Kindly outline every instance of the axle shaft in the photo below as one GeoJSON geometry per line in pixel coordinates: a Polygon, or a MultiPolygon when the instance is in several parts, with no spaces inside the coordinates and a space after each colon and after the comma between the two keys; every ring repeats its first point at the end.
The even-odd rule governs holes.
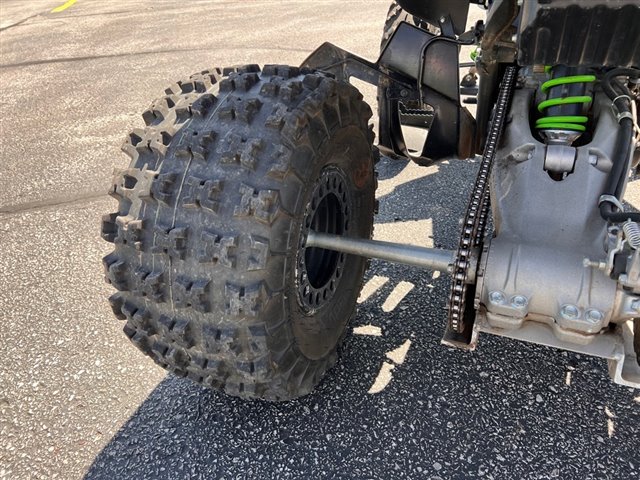
{"type": "Polygon", "coordinates": [[[453,263],[454,252],[450,250],[437,249],[387,242],[352,238],[310,231],[307,236],[306,247],[313,247],[327,249],[370,258],[375,258],[397,263],[412,265],[439,271],[448,271],[453,263]]]}

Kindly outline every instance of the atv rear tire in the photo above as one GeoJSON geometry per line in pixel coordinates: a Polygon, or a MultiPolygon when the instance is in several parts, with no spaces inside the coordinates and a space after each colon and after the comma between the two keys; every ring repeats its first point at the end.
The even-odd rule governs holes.
{"type": "Polygon", "coordinates": [[[106,280],[119,291],[109,299],[116,316],[127,322],[123,330],[136,346],[169,371],[236,396],[255,399],[286,400],[309,393],[336,359],[337,349],[356,304],[366,265],[364,258],[303,246],[309,229],[364,238],[371,237],[374,209],[373,134],[367,123],[372,113],[356,89],[322,73],[293,67],[252,65],[239,68],[204,71],[174,85],[142,115],[148,127],[132,132],[122,149],[132,158],[129,168],[115,174],[111,195],[119,200],[119,211],[103,218],[102,237],[115,243],[115,251],[104,258],[106,280]]]}

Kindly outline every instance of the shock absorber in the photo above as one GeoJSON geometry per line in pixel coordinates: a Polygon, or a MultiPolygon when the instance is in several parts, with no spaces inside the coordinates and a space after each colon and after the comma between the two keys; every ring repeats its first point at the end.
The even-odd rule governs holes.
{"type": "Polygon", "coordinates": [[[559,144],[570,145],[585,131],[588,118],[585,114],[587,107],[592,101],[592,97],[587,94],[587,84],[594,82],[597,78],[593,75],[581,73],[578,68],[561,66],[544,68],[547,72],[551,74],[552,78],[542,84],[541,91],[547,95],[547,99],[538,104],[537,109],[543,116],[537,120],[535,126],[546,139],[548,144],[559,144]]]}

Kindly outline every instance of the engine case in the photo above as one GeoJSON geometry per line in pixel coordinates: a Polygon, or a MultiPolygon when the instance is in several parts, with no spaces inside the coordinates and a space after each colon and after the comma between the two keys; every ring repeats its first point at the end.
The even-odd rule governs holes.
{"type": "Polygon", "coordinates": [[[625,358],[633,354],[633,348],[625,350],[623,328],[630,328],[630,317],[638,312],[628,312],[630,303],[638,297],[627,293],[606,273],[588,262],[606,260],[607,223],[600,217],[597,200],[604,187],[611,166],[617,132],[617,123],[611,111],[610,102],[602,92],[595,95],[594,112],[597,122],[594,135],[589,143],[575,148],[575,163],[572,171],[562,181],[554,180],[544,167],[548,147],[532,135],[529,114],[533,105],[535,89],[519,89],[514,93],[511,116],[493,167],[490,185],[494,224],[494,237],[486,240],[478,271],[475,304],[478,314],[476,324],[480,330],[613,359],[612,368],[618,369],[616,382],[632,385],[640,384],[640,369],[634,358],[625,362],[625,358]]]}

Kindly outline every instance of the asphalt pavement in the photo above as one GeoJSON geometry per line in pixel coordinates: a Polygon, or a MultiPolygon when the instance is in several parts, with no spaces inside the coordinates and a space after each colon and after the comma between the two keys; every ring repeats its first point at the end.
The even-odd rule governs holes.
{"type": "MultiPolygon", "coordinates": [[[[126,339],[106,300],[113,290],[103,282],[101,259],[112,247],[99,238],[100,215],[114,210],[115,202],[106,195],[113,168],[124,168],[127,159],[118,150],[126,132],[143,124],[139,114],[173,81],[209,67],[251,63],[299,63],[325,39],[374,59],[388,1],[190,1],[79,0],[54,13],[64,0],[28,2],[0,0],[0,372],[0,479],[91,479],[272,478],[579,479],[640,479],[640,391],[611,384],[604,361],[566,352],[484,335],[473,354],[456,351],[440,345],[449,278],[412,268],[374,261],[342,358],[313,394],[288,403],[244,402],[165,374],[126,339]]],[[[429,169],[384,158],[379,166],[381,210],[376,219],[376,237],[453,248],[477,163],[452,159],[429,169]]],[[[640,185],[631,184],[627,199],[637,207],[640,185]]],[[[366,99],[375,106],[375,89],[364,89],[366,99]]]]}

